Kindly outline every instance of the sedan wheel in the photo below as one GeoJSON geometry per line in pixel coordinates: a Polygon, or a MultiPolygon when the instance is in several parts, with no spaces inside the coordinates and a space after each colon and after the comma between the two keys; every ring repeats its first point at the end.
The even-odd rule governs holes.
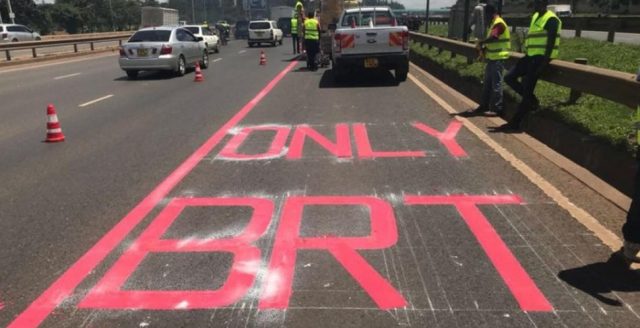
{"type": "Polygon", "coordinates": [[[206,49],[203,54],[203,56],[201,62],[201,68],[206,69],[208,68],[209,64],[209,59],[208,52],[206,49]]]}
{"type": "Polygon", "coordinates": [[[186,71],[186,65],[185,60],[183,56],[180,56],[179,58],[178,65],[176,73],[176,75],[181,76],[185,75],[186,71]]]}

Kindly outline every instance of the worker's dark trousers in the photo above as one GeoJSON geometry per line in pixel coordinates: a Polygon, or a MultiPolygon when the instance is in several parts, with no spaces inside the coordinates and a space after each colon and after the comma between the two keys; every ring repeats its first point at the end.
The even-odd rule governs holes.
{"type": "Polygon", "coordinates": [[[293,46],[293,54],[298,54],[300,53],[300,49],[299,38],[297,33],[293,33],[291,34],[293,46]]]}
{"type": "Polygon", "coordinates": [[[504,60],[487,60],[485,68],[483,87],[482,98],[480,106],[484,109],[487,110],[491,109],[497,113],[503,112],[503,84],[504,64],[504,60]]]}
{"type": "Polygon", "coordinates": [[[319,49],[319,41],[317,40],[309,40],[305,39],[305,45],[307,53],[307,68],[312,69],[317,69],[317,63],[315,62],[315,58],[318,53],[319,49]]]}
{"type": "Polygon", "coordinates": [[[528,112],[538,103],[538,101],[534,93],[538,78],[538,73],[539,69],[544,62],[544,56],[540,55],[534,56],[526,56],[520,59],[504,78],[505,82],[516,92],[523,98],[517,109],[516,113],[509,123],[519,126],[528,112]],[[522,77],[522,82],[517,80],[522,77]]]}
{"type": "Polygon", "coordinates": [[[634,188],[635,188],[632,200],[632,202],[627,215],[626,221],[622,228],[623,236],[625,240],[634,243],[640,243],[640,163],[638,163],[638,168],[635,179],[634,188]]]}

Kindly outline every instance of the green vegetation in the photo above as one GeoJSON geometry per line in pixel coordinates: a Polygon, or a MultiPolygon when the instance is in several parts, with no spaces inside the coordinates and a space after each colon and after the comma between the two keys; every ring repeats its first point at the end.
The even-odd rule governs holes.
{"type": "MultiPolygon", "coordinates": [[[[536,89],[536,94],[541,102],[542,110],[532,113],[532,115],[542,115],[552,118],[588,135],[602,140],[618,148],[632,151],[636,146],[634,142],[633,111],[627,107],[601,98],[585,94],[574,104],[566,104],[570,93],[569,89],[548,82],[540,81],[536,89]]],[[[589,63],[606,68],[635,73],[640,57],[640,47],[625,45],[615,45],[610,43],[583,39],[563,39],[561,45],[561,59],[572,61],[576,57],[588,58],[589,63]]],[[[450,53],[445,51],[440,54],[436,48],[430,49],[414,43],[411,47],[412,52],[426,57],[463,78],[472,80],[477,83],[481,83],[484,68],[484,64],[480,63],[467,64],[466,58],[459,56],[452,59],[450,53]]],[[[512,97],[516,97],[515,93],[507,87],[506,92],[512,97]]]]}

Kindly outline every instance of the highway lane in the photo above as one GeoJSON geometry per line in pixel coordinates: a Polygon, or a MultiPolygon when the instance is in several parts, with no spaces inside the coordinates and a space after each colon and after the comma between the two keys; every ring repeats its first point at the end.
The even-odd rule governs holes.
{"type": "MultiPolygon", "coordinates": [[[[246,102],[278,71],[279,60],[267,67],[258,67],[258,55],[254,52],[251,59],[237,53],[247,45],[237,42],[225,47],[220,55],[211,58],[223,58],[205,71],[206,82],[195,84],[192,73],[182,78],[168,78],[162,75],[148,75],[137,81],[127,81],[117,65],[115,56],[40,69],[13,72],[2,75],[2,83],[10,81],[22,87],[9,91],[1,110],[4,117],[0,142],[0,150],[3,154],[0,193],[3,220],[0,220],[0,276],[2,295],[5,308],[0,314],[0,326],[5,326],[13,309],[24,307],[64,269],[72,263],[164,176],[174,168],[214,129],[246,102]],[[66,139],[65,143],[52,145],[41,143],[45,135],[46,103],[55,103],[66,139]],[[83,108],[77,105],[107,94],[114,94],[111,99],[83,108]],[[79,72],[83,74],[61,80],[52,80],[57,76],[79,72]]],[[[270,57],[283,58],[283,47],[264,49],[270,57]]]]}
{"type": "MultiPolygon", "coordinates": [[[[200,85],[192,82],[193,75],[169,79],[154,75],[135,81],[124,81],[112,58],[3,74],[0,82],[27,83],[11,92],[21,94],[1,109],[9,121],[0,130],[17,125],[16,132],[0,137],[0,181],[6,182],[0,194],[0,303],[0,326],[4,326],[44,292],[53,289],[54,313],[46,313],[43,327],[329,327],[458,326],[516,327],[637,326],[640,298],[628,275],[615,272],[604,263],[610,253],[604,245],[543,192],[468,129],[463,127],[412,81],[397,85],[388,72],[362,74],[347,84],[336,84],[329,70],[306,72],[300,62],[289,72],[290,45],[265,49],[269,64],[257,66],[259,49],[248,49],[240,41],[225,48],[200,85]],[[95,266],[79,270],[74,263],[78,258],[96,259],[102,248],[90,249],[166,177],[177,183],[158,199],[140,203],[154,208],[128,236],[117,232],[117,248],[95,266]],[[64,144],[43,145],[44,105],[55,96],[67,140],[64,144]],[[56,296],[70,280],[54,283],[57,276],[83,278],[68,300],[56,296]],[[219,294],[198,294],[222,287],[229,273],[238,278],[219,294]],[[244,231],[247,239],[216,245],[210,239],[230,238],[244,231]],[[191,154],[197,155],[191,167],[173,171],[191,154]],[[114,96],[81,109],[77,105],[110,94],[114,96]],[[613,293],[602,274],[618,278],[613,293]],[[467,195],[457,207],[442,203],[457,202],[453,195],[467,195]],[[125,292],[156,289],[156,295],[125,292]],[[58,80],[54,77],[76,74],[79,67],[83,73],[58,80]],[[197,148],[206,140],[215,140],[206,148],[197,148]],[[164,291],[184,291],[176,298],[164,291]],[[151,250],[140,263],[140,251],[151,250]],[[158,241],[159,235],[176,243],[158,241]],[[37,86],[43,93],[28,92],[37,86]],[[487,202],[474,208],[473,202],[487,202]],[[246,245],[254,239],[256,248],[246,245]]],[[[21,318],[43,314],[40,307],[32,307],[21,318]]],[[[414,72],[418,81],[430,84],[414,72]]]]}

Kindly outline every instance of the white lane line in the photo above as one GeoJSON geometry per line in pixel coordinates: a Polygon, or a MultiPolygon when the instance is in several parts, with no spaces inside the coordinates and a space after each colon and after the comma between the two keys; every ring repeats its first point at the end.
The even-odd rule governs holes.
{"type": "Polygon", "coordinates": [[[222,60],[224,58],[218,58],[216,59],[213,60],[214,63],[222,60]]]}
{"type": "Polygon", "coordinates": [[[72,73],[74,74],[70,74],[61,76],[54,77],[54,80],[59,80],[68,78],[80,75],[82,73],[72,73]]]}
{"type": "Polygon", "coordinates": [[[78,107],[85,107],[96,103],[107,99],[113,97],[113,94],[109,95],[102,97],[99,98],[85,103],[79,105],[78,107]]]}
{"type": "MultiPolygon", "coordinates": [[[[573,203],[558,189],[530,167],[510,152],[495,141],[481,129],[471,121],[465,118],[457,117],[464,125],[467,129],[475,135],[540,189],[549,197],[561,207],[567,211],[573,218],[592,232],[606,245],[615,252],[622,246],[622,242],[618,236],[604,226],[586,211],[573,203]]],[[[454,114],[458,112],[447,102],[426,86],[410,73],[409,77],[419,88],[436,102],[450,114],[454,114]]]]}
{"type": "Polygon", "coordinates": [[[242,50],[237,53],[240,54],[247,52],[246,51],[246,50],[242,50]]]}

